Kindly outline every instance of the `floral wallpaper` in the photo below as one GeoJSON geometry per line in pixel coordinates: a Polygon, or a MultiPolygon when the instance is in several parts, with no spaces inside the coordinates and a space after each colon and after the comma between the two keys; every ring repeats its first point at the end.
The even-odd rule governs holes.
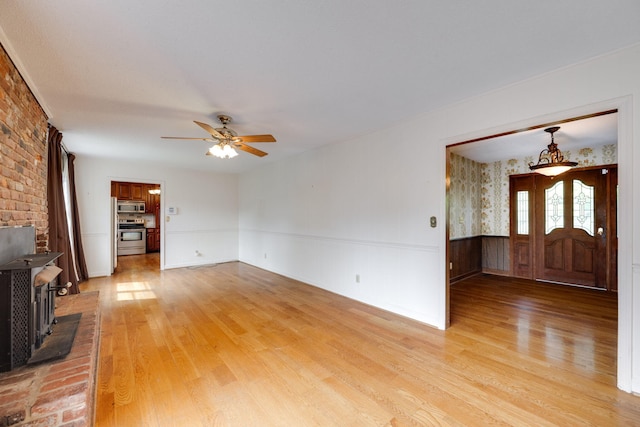
{"type": "MultiPolygon", "coordinates": [[[[497,236],[509,236],[509,175],[529,173],[529,163],[538,160],[531,156],[521,159],[513,159],[497,161],[492,163],[479,163],[452,153],[450,160],[450,202],[449,209],[450,235],[451,239],[482,235],[497,236]]],[[[617,144],[611,144],[592,148],[583,148],[574,153],[568,151],[564,152],[565,157],[578,162],[578,167],[582,167],[617,163],[617,144]]]]}
{"type": "Polygon", "coordinates": [[[450,198],[449,211],[450,238],[457,238],[475,236],[481,235],[481,164],[461,156],[452,153],[450,164],[450,189],[449,194],[450,198]]]}

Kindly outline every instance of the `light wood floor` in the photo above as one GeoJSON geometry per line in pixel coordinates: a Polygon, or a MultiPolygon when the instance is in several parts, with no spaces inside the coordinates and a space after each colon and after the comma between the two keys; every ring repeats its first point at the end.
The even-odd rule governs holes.
{"type": "Polygon", "coordinates": [[[597,426],[640,425],[640,398],[616,390],[616,296],[595,291],[486,276],[460,282],[451,288],[452,326],[445,332],[241,263],[158,271],[158,255],[121,257],[119,273],[108,278],[92,279],[81,286],[82,290],[99,290],[102,309],[102,336],[98,378],[96,426],[375,426],[592,425],[597,426]]]}

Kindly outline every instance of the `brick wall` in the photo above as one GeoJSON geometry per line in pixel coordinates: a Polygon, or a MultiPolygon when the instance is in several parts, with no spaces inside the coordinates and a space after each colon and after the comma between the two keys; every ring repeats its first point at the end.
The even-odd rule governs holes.
{"type": "Polygon", "coordinates": [[[48,229],[46,183],[47,167],[47,124],[48,118],[2,46],[0,44],[0,226],[35,225],[37,240],[37,252],[43,252],[48,249],[48,229]]]}

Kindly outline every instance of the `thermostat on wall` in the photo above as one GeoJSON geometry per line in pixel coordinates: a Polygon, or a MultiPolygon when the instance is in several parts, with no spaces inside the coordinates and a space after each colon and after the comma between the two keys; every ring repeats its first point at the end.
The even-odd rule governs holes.
{"type": "Polygon", "coordinates": [[[167,214],[170,215],[176,215],[178,212],[178,208],[176,207],[168,207],[167,210],[167,214]]]}

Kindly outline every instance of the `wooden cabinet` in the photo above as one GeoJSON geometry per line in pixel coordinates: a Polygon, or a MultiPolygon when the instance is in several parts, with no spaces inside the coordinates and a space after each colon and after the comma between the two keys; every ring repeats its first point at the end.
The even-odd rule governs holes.
{"type": "Polygon", "coordinates": [[[159,227],[155,228],[146,228],[146,252],[148,253],[152,252],[156,252],[160,250],[160,228],[159,227]]]}
{"type": "Polygon", "coordinates": [[[144,200],[143,191],[144,184],[138,183],[131,183],[131,200],[139,201],[143,201],[144,200]]]}
{"type": "MultiPolygon", "coordinates": [[[[145,202],[145,213],[151,213],[155,214],[157,209],[159,209],[160,199],[160,194],[154,194],[150,193],[150,190],[159,190],[160,186],[156,184],[144,184],[143,193],[143,199],[145,202]]],[[[156,225],[157,223],[157,217],[156,219],[156,225]]]]}
{"type": "Polygon", "coordinates": [[[159,228],[147,228],[146,243],[146,251],[147,253],[159,251],[160,247],[160,232],[159,228]]]}
{"type": "Polygon", "coordinates": [[[146,184],[144,190],[146,194],[145,205],[146,213],[154,214],[156,227],[157,228],[147,229],[147,253],[152,252],[156,252],[160,250],[160,194],[153,194],[149,193],[149,190],[155,190],[160,188],[159,185],[150,184],[146,184]]]}
{"type": "Polygon", "coordinates": [[[115,186],[116,193],[115,196],[118,200],[132,200],[131,187],[130,183],[121,182],[117,182],[115,186]]]}
{"type": "Polygon", "coordinates": [[[143,189],[146,184],[139,183],[121,182],[112,182],[111,187],[111,195],[119,200],[145,201],[143,189]]]}

